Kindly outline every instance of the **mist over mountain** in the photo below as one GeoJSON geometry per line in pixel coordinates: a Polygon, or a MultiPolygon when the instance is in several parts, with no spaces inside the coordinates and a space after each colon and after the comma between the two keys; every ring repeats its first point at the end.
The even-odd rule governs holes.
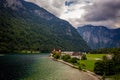
{"type": "Polygon", "coordinates": [[[38,6],[32,3],[24,1],[25,0],[0,0],[0,52],[9,52],[23,50],[33,50],[48,51],[52,50],[54,48],[63,49],[61,50],[78,51],[86,51],[90,49],[86,43],[79,34],[75,28],[73,28],[73,26],[66,21],[62,20],[58,18],[41,7],[38,6]]]}
{"type": "Polygon", "coordinates": [[[116,29],[109,29],[104,26],[96,26],[90,25],[86,25],[82,27],[78,27],[77,30],[79,33],[88,44],[92,49],[105,48],[107,48],[120,47],[120,28],[116,29]]]}

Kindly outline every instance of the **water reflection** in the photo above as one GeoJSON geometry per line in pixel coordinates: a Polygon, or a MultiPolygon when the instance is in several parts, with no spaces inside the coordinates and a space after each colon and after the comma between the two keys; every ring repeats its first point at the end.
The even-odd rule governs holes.
{"type": "Polygon", "coordinates": [[[29,73],[30,69],[31,71],[31,66],[34,64],[35,60],[35,56],[31,55],[32,56],[24,55],[8,55],[4,56],[0,56],[0,80],[17,80],[23,77],[23,78],[26,77],[32,73],[29,73]]]}

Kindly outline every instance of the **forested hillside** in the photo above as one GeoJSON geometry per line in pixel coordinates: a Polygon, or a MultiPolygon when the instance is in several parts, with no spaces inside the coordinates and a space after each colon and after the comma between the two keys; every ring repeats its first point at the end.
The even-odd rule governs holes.
{"type": "Polygon", "coordinates": [[[86,43],[78,33],[74,27],[72,26],[67,22],[56,17],[55,16],[44,9],[32,3],[24,1],[25,0],[0,0],[0,52],[11,52],[25,50],[34,50],[45,51],[49,51],[53,49],[54,48],[63,49],[61,50],[78,51],[87,51],[90,49],[86,43]]]}

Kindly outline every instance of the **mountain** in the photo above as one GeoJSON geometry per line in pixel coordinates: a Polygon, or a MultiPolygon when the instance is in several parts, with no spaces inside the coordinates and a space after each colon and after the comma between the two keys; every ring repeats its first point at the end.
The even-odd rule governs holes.
{"type": "Polygon", "coordinates": [[[82,27],[78,27],[77,30],[79,33],[88,44],[92,49],[105,48],[107,48],[120,47],[120,28],[116,29],[109,29],[103,26],[96,26],[90,25],[86,25],[82,27]]]}
{"type": "Polygon", "coordinates": [[[62,20],[58,18],[41,7],[38,6],[32,3],[24,1],[25,0],[0,0],[0,52],[11,52],[25,50],[33,50],[48,51],[52,50],[54,48],[63,49],[61,50],[78,51],[87,51],[90,49],[87,44],[82,38],[74,27],[66,21],[62,20]]]}

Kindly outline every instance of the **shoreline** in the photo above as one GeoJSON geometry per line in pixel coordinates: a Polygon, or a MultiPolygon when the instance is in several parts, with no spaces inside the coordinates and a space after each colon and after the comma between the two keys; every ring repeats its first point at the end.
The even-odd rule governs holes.
{"type": "Polygon", "coordinates": [[[78,67],[70,63],[66,62],[65,61],[56,59],[51,56],[50,57],[52,60],[60,62],[71,67],[83,72],[85,72],[85,73],[93,78],[95,79],[93,80],[102,80],[102,77],[98,75],[93,72],[86,70],[87,71],[80,70],[77,68],[78,67]]]}

